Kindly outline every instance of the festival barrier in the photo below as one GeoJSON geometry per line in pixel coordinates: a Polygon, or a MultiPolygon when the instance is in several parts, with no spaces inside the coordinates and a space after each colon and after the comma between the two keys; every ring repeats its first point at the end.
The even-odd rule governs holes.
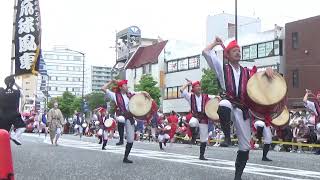
{"type": "Polygon", "coordinates": [[[6,130],[0,129],[0,155],[0,180],[14,180],[13,165],[11,150],[10,141],[10,136],[9,134],[6,130]]]}

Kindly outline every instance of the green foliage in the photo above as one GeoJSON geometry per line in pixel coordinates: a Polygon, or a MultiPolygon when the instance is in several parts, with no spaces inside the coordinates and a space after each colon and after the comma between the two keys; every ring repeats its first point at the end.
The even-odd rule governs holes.
{"type": "Polygon", "coordinates": [[[80,111],[81,111],[81,103],[82,105],[81,97],[77,97],[70,92],[66,91],[67,92],[64,92],[62,96],[51,98],[51,99],[48,104],[48,108],[51,109],[53,106],[54,102],[58,102],[59,106],[59,108],[63,114],[65,118],[68,118],[72,116],[75,110],[80,111]]]}
{"type": "Polygon", "coordinates": [[[203,73],[201,81],[201,86],[202,92],[206,94],[217,95],[220,91],[219,84],[218,86],[218,81],[214,72],[210,69],[203,69],[203,73]]]}
{"type": "Polygon", "coordinates": [[[160,99],[161,95],[159,87],[155,86],[157,85],[157,83],[153,78],[151,75],[147,74],[142,76],[139,82],[139,84],[135,85],[135,91],[145,91],[149,93],[152,98],[156,101],[159,106],[160,103],[160,99]]]}
{"type": "Polygon", "coordinates": [[[105,104],[106,102],[104,93],[100,92],[93,92],[87,95],[86,96],[87,101],[89,105],[90,110],[93,110],[105,104]]]}

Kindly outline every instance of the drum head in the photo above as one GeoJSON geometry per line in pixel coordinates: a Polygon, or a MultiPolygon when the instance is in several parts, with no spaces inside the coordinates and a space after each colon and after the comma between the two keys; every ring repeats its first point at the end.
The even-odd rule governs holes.
{"type": "Polygon", "coordinates": [[[165,130],[171,130],[171,126],[169,125],[168,124],[165,128],[165,130]]]}
{"type": "Polygon", "coordinates": [[[138,117],[147,115],[150,111],[152,106],[152,100],[147,98],[142,94],[136,94],[130,98],[129,105],[129,110],[134,116],[138,116],[138,117]]]}
{"type": "Polygon", "coordinates": [[[88,127],[87,126],[87,123],[83,123],[82,126],[84,128],[88,127]]]}
{"type": "Polygon", "coordinates": [[[282,126],[288,123],[289,119],[289,112],[286,106],[284,109],[278,117],[274,118],[271,122],[274,126],[282,126]]]}
{"type": "Polygon", "coordinates": [[[106,128],[107,127],[111,127],[113,123],[113,119],[109,119],[105,120],[104,124],[106,128]]]}
{"type": "Polygon", "coordinates": [[[265,74],[265,72],[258,72],[252,76],[249,80],[247,84],[247,92],[250,99],[256,103],[262,105],[271,105],[276,104],[283,100],[286,95],[287,91],[287,86],[285,80],[280,74],[276,73],[273,79],[269,80],[265,74]]]}
{"type": "Polygon", "coordinates": [[[211,99],[206,103],[205,108],[205,112],[208,117],[213,120],[219,120],[219,116],[217,112],[218,110],[219,104],[219,100],[217,98],[213,98],[211,99]]]}

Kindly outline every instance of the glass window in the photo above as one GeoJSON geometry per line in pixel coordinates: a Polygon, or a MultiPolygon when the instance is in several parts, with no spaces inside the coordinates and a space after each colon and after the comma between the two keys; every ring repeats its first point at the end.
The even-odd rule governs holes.
{"type": "Polygon", "coordinates": [[[181,59],[183,60],[179,60],[178,63],[178,69],[181,70],[187,70],[188,68],[188,59],[181,59]]]}
{"type": "Polygon", "coordinates": [[[189,69],[199,68],[200,64],[199,62],[200,60],[200,56],[195,56],[197,57],[193,57],[189,58],[189,69]]]}
{"type": "Polygon", "coordinates": [[[280,55],[280,44],[279,40],[275,41],[274,42],[274,55],[280,55]]]}
{"type": "Polygon", "coordinates": [[[243,49],[242,52],[242,58],[243,60],[247,60],[250,59],[250,47],[248,46],[241,48],[243,49]]]}
{"type": "Polygon", "coordinates": [[[168,71],[169,72],[174,72],[178,70],[177,61],[171,61],[167,63],[168,71]]]}
{"type": "Polygon", "coordinates": [[[68,56],[66,55],[59,55],[58,58],[60,60],[68,60],[68,56]]]}
{"type": "Polygon", "coordinates": [[[167,97],[168,99],[172,99],[173,97],[172,96],[173,92],[173,88],[167,88],[167,95],[168,93],[167,97]]]}
{"type": "Polygon", "coordinates": [[[181,94],[180,90],[182,87],[183,86],[178,86],[177,89],[178,93],[178,97],[176,98],[181,98],[181,94]]]}
{"type": "Polygon", "coordinates": [[[57,80],[57,77],[56,76],[52,76],[51,75],[50,80],[55,80],[53,81],[57,80]]]}
{"type": "Polygon", "coordinates": [[[81,56],[73,56],[73,60],[79,61],[83,59],[82,58],[81,56]]]}
{"type": "Polygon", "coordinates": [[[298,32],[292,32],[292,47],[293,49],[297,49],[298,47],[298,32]]]}
{"type": "Polygon", "coordinates": [[[260,44],[258,46],[258,56],[259,58],[267,56],[266,55],[266,44],[264,43],[260,44]]]}
{"type": "Polygon", "coordinates": [[[267,42],[266,45],[266,56],[273,56],[273,42],[267,42]]]}
{"type": "Polygon", "coordinates": [[[293,88],[299,88],[299,72],[297,69],[292,71],[292,75],[293,81],[292,79],[293,83],[293,88]]]}
{"type": "Polygon", "coordinates": [[[46,54],[44,57],[47,59],[55,59],[56,57],[56,55],[50,54],[46,54]]]}
{"type": "Polygon", "coordinates": [[[67,67],[65,66],[60,66],[59,65],[58,70],[63,70],[63,71],[67,70],[67,67]]]}
{"type": "Polygon", "coordinates": [[[68,79],[65,77],[58,77],[57,79],[60,81],[66,81],[68,79]]]}
{"type": "Polygon", "coordinates": [[[168,99],[168,93],[167,95],[168,91],[168,88],[165,88],[164,93],[164,99],[168,99]]]}
{"type": "Polygon", "coordinates": [[[257,45],[251,45],[250,48],[250,59],[256,59],[257,57],[257,45]]]}

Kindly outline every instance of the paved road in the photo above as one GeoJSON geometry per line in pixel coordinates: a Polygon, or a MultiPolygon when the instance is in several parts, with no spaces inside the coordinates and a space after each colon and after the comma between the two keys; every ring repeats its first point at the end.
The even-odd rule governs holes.
{"type": "MultiPolygon", "coordinates": [[[[208,179],[227,180],[233,179],[234,171],[234,161],[237,149],[233,148],[209,147],[206,152],[209,161],[202,161],[198,160],[199,146],[193,146],[178,144],[168,145],[163,152],[159,150],[158,144],[146,142],[135,142],[129,158],[135,162],[132,164],[123,164],[122,161],[124,150],[124,146],[115,146],[116,141],[109,142],[106,151],[102,151],[95,138],[84,138],[80,141],[79,137],[64,135],[61,140],[59,146],[52,146],[48,140],[44,140],[44,136],[40,136],[33,134],[24,134],[23,139],[24,144],[21,146],[12,145],[15,173],[16,180],[51,180],[109,179],[116,180],[120,179],[131,180],[158,179],[181,180],[204,180],[208,179]]],[[[254,180],[293,179],[291,180],[306,179],[320,179],[320,174],[319,170],[320,162],[320,157],[312,154],[303,154],[279,152],[270,151],[269,156],[274,162],[261,162],[262,151],[257,150],[250,153],[250,159],[243,176],[243,180],[247,179],[254,180]]]]}

